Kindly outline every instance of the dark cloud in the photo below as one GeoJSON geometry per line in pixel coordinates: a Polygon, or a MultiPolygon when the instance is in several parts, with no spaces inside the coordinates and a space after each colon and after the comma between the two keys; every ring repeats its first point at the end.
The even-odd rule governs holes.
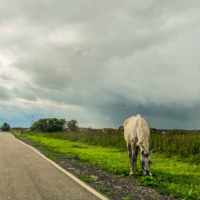
{"type": "Polygon", "coordinates": [[[37,97],[35,93],[34,92],[34,91],[23,89],[22,91],[19,87],[19,90],[18,88],[14,88],[13,90],[13,94],[15,97],[31,101],[36,101],[37,99],[37,97]]]}
{"type": "MultiPolygon", "coordinates": [[[[9,0],[0,3],[0,39],[0,60],[1,64],[0,75],[3,86],[0,87],[0,97],[2,101],[9,100],[5,106],[13,108],[13,112],[7,117],[11,119],[20,109],[22,120],[33,113],[38,116],[61,116],[65,118],[77,118],[86,126],[115,126],[122,125],[124,120],[133,115],[140,113],[154,126],[161,123],[163,128],[173,128],[176,124],[186,128],[191,127],[192,119],[196,122],[198,118],[200,83],[198,75],[200,71],[199,64],[199,23],[200,11],[199,2],[195,0],[160,1],[156,0],[134,2],[128,1],[106,1],[96,2],[89,0],[83,3],[81,0],[55,1],[38,0],[30,2],[9,0]],[[10,62],[5,61],[9,58],[10,62]]],[[[194,125],[198,129],[198,122],[194,125]]]]}
{"type": "Polygon", "coordinates": [[[175,128],[184,129],[194,129],[199,127],[198,122],[199,124],[199,118],[198,116],[200,111],[200,107],[198,106],[193,106],[189,108],[183,107],[179,105],[168,106],[164,105],[151,105],[147,106],[139,105],[126,106],[125,104],[119,104],[117,105],[107,106],[96,108],[98,107],[95,107],[95,111],[102,114],[103,116],[107,116],[107,120],[113,126],[117,128],[117,127],[121,126],[126,119],[132,116],[137,116],[135,115],[139,114],[146,119],[150,127],[153,127],[159,129],[166,129],[171,128],[171,129],[175,128]],[[114,119],[113,121],[113,117],[114,115],[114,119]]]}

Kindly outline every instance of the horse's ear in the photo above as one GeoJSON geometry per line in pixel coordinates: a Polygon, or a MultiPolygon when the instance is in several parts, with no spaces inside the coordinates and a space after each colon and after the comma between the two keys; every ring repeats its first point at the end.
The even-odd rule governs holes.
{"type": "Polygon", "coordinates": [[[150,155],[153,151],[150,151],[149,154],[150,155]]]}

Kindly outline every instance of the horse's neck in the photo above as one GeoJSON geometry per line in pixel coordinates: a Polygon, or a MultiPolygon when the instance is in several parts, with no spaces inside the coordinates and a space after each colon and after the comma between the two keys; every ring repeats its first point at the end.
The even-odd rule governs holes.
{"type": "Polygon", "coordinates": [[[139,135],[138,137],[138,141],[142,141],[140,143],[140,147],[141,153],[143,150],[147,150],[145,151],[149,152],[149,139],[147,135],[143,134],[144,135],[139,135]]]}
{"type": "Polygon", "coordinates": [[[145,146],[147,150],[148,152],[149,150],[149,141],[148,137],[145,137],[145,146]]]}

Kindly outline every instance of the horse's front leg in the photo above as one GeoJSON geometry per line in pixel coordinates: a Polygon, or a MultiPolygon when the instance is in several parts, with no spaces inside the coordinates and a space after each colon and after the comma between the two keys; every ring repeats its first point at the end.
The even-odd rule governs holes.
{"type": "Polygon", "coordinates": [[[132,145],[127,143],[127,146],[129,158],[129,163],[130,171],[129,175],[133,175],[133,163],[132,150],[132,145]]]}

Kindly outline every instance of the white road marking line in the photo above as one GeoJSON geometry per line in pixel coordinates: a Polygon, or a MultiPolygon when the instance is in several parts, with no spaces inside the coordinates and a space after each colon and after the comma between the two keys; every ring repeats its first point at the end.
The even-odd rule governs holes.
{"type": "Polygon", "coordinates": [[[79,179],[77,178],[69,172],[62,168],[57,164],[51,160],[49,159],[34,148],[21,141],[17,139],[13,136],[16,140],[20,142],[30,148],[42,157],[53,165],[68,176],[79,184],[93,194],[99,198],[103,200],[110,200],[108,199],[99,193],[89,186],[87,185],[79,179]]]}

